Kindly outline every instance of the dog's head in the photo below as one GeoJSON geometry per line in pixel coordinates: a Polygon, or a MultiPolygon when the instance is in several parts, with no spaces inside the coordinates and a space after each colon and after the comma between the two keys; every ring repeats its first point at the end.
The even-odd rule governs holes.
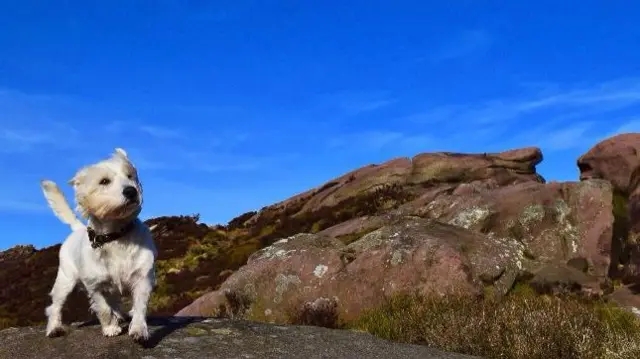
{"type": "Polygon", "coordinates": [[[116,148],[111,158],[104,160],[93,165],[82,168],[68,183],[74,187],[77,209],[85,218],[90,216],[106,221],[123,219],[135,216],[140,213],[143,201],[141,184],[135,167],[123,149],[116,148]]]}

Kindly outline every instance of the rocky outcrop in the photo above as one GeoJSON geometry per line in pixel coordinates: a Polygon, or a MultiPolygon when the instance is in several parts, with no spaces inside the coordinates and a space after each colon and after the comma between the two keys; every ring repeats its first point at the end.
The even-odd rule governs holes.
{"type": "Polygon", "coordinates": [[[632,284],[640,282],[640,133],[629,133],[611,137],[597,144],[591,149],[580,157],[577,162],[580,172],[581,181],[594,178],[603,179],[613,184],[614,198],[614,212],[615,218],[611,257],[612,265],[611,276],[632,284]]]}
{"type": "Polygon", "coordinates": [[[544,182],[543,178],[536,172],[535,166],[542,161],[542,153],[538,148],[532,147],[497,153],[471,154],[444,152],[419,154],[412,158],[397,158],[378,165],[369,165],[345,174],[318,187],[271,206],[265,208],[246,220],[245,226],[265,218],[272,218],[279,212],[286,211],[288,215],[297,216],[333,207],[340,203],[387,186],[397,186],[413,194],[423,192],[428,188],[441,186],[445,188],[463,183],[467,183],[485,188],[490,188],[530,181],[544,182]]]}
{"type": "Polygon", "coordinates": [[[259,317],[267,321],[286,322],[289,315],[296,313],[318,318],[333,317],[348,321],[356,319],[363,310],[381,304],[384,299],[398,292],[415,291],[421,294],[482,294],[483,285],[493,284],[503,295],[515,281],[522,258],[522,244],[507,238],[490,237],[455,226],[432,220],[415,217],[386,218],[389,224],[364,236],[348,245],[325,235],[301,234],[283,239],[251,256],[247,264],[231,276],[216,292],[203,296],[176,315],[219,315],[229,313],[259,317]],[[244,307],[239,307],[237,298],[242,298],[244,307]]]}
{"type": "MultiPolygon", "coordinates": [[[[217,291],[204,295],[180,311],[176,315],[247,315],[254,318],[279,322],[300,314],[325,320],[327,316],[349,321],[398,292],[416,291],[422,294],[448,295],[453,293],[480,296],[489,292],[500,296],[506,294],[517,280],[532,280],[541,291],[572,290],[591,296],[603,295],[611,268],[612,238],[614,231],[614,188],[608,181],[600,179],[561,183],[547,183],[535,173],[535,166],[543,157],[537,149],[522,149],[495,155],[443,154],[422,154],[409,161],[395,160],[379,167],[370,167],[343,176],[308,194],[306,201],[292,216],[305,216],[308,211],[319,211],[337,198],[343,199],[371,188],[364,184],[379,183],[367,177],[382,178],[411,191],[410,198],[379,214],[359,216],[316,232],[286,237],[251,256],[247,264],[228,278],[217,291]]],[[[253,216],[253,221],[269,214],[275,208],[269,207],[253,216]]],[[[302,196],[285,202],[276,208],[284,208],[306,197],[302,196]]]]}
{"type": "Polygon", "coordinates": [[[578,158],[577,163],[580,173],[580,179],[585,180],[594,178],[605,179],[612,183],[615,189],[628,196],[636,190],[640,182],[638,182],[640,174],[639,170],[640,166],[640,133],[628,133],[614,136],[604,140],[597,144],[587,152],[578,158]]]}
{"type": "MultiPolygon", "coordinates": [[[[349,321],[393,295],[402,292],[416,292],[427,295],[463,294],[480,296],[488,291],[498,295],[505,295],[517,280],[535,278],[539,288],[546,291],[549,284],[568,287],[592,295],[603,294],[599,284],[606,278],[609,265],[609,248],[612,232],[612,194],[610,184],[600,179],[576,183],[550,183],[526,182],[495,189],[436,195],[429,193],[382,216],[372,216],[351,220],[316,234],[302,234],[280,240],[273,245],[252,255],[247,264],[235,273],[216,291],[198,299],[176,315],[223,315],[232,312],[277,322],[286,321],[291,314],[313,311],[317,303],[330,301],[333,316],[349,321]],[[238,298],[243,298],[243,307],[238,308],[238,298]],[[576,263],[585,263],[581,269],[574,268],[576,263]],[[336,238],[349,239],[347,244],[336,238]]],[[[316,311],[327,311],[325,304],[316,311]]],[[[323,313],[315,313],[314,317],[324,317],[323,313]]]]}
{"type": "Polygon", "coordinates": [[[227,359],[238,358],[333,358],[340,359],[363,358],[470,359],[477,357],[444,352],[422,346],[394,343],[377,338],[365,333],[304,326],[279,326],[249,322],[208,319],[172,318],[151,318],[149,322],[151,338],[149,342],[142,346],[135,343],[126,335],[108,338],[102,336],[97,325],[74,325],[66,337],[51,339],[44,336],[44,328],[36,327],[11,328],[0,331],[0,357],[19,359],[42,358],[61,358],[76,359],[107,358],[111,359],[124,358],[182,358],[186,359],[213,358],[227,359]]]}

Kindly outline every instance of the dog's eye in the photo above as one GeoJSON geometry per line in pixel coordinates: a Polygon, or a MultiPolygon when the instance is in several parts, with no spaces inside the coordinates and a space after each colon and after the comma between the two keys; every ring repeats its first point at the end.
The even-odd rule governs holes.
{"type": "Polygon", "coordinates": [[[128,179],[132,180],[133,179],[133,175],[131,174],[129,174],[127,175],[128,179]]]}
{"type": "Polygon", "coordinates": [[[108,185],[111,181],[111,180],[107,178],[103,178],[99,183],[101,184],[99,185],[108,185]]]}

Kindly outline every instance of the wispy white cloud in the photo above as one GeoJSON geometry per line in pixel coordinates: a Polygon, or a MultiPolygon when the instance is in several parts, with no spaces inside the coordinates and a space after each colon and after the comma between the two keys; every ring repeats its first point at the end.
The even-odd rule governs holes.
{"type": "Polygon", "coordinates": [[[396,149],[401,149],[409,151],[414,151],[417,149],[424,148],[434,143],[434,138],[427,134],[411,134],[399,131],[366,131],[364,132],[338,135],[329,138],[327,142],[328,147],[335,149],[347,149],[351,152],[368,151],[377,151],[391,146],[396,149]]]}
{"type": "Polygon", "coordinates": [[[294,153],[273,153],[261,155],[254,155],[230,152],[223,152],[177,146],[173,146],[165,148],[155,148],[151,150],[139,147],[127,149],[132,159],[140,170],[167,171],[187,171],[195,173],[245,172],[256,171],[266,168],[285,164],[290,161],[297,159],[298,155],[294,153]]]}
{"type": "Polygon", "coordinates": [[[194,170],[212,173],[223,172],[239,172],[254,171],[278,165],[283,165],[290,161],[297,159],[299,155],[295,153],[274,153],[262,155],[257,155],[230,153],[192,152],[183,153],[182,158],[185,164],[189,165],[194,170]]]}
{"type": "Polygon", "coordinates": [[[49,210],[45,204],[38,204],[8,199],[2,199],[0,202],[0,212],[11,213],[25,213],[29,214],[45,212],[49,210]]]}
{"type": "Polygon", "coordinates": [[[55,123],[33,129],[28,129],[25,125],[0,128],[0,152],[5,153],[25,153],[39,148],[46,149],[60,149],[77,147],[78,143],[75,140],[78,134],[77,131],[70,126],[58,123],[55,123]]]}
{"type": "Polygon", "coordinates": [[[327,141],[329,147],[380,149],[400,147],[410,149],[409,143],[414,143],[416,151],[424,151],[435,148],[461,151],[474,148],[495,149],[525,146],[539,146],[545,151],[561,151],[584,148],[616,133],[640,131],[640,120],[628,120],[629,114],[640,110],[640,79],[631,78],[605,82],[571,85],[549,84],[539,84],[534,88],[529,86],[527,91],[506,97],[466,103],[447,103],[395,118],[393,124],[401,124],[402,131],[376,131],[369,128],[359,133],[335,136],[327,141]]]}
{"type": "Polygon", "coordinates": [[[180,131],[176,129],[173,129],[156,126],[148,125],[139,125],[139,130],[153,137],[160,139],[170,139],[185,138],[185,135],[180,131]]]}
{"type": "Polygon", "coordinates": [[[626,133],[640,132],[640,119],[639,119],[633,118],[635,119],[628,120],[611,133],[611,135],[626,133]]]}
{"type": "Polygon", "coordinates": [[[525,144],[529,146],[537,146],[542,148],[546,151],[558,151],[578,148],[582,148],[585,144],[592,145],[597,141],[597,127],[597,122],[593,121],[586,121],[563,123],[555,123],[555,120],[550,122],[527,128],[523,131],[514,134],[511,138],[505,139],[505,143],[512,144],[525,144]]]}
{"type": "Polygon", "coordinates": [[[452,122],[482,125],[519,121],[528,116],[546,113],[556,117],[561,117],[566,120],[617,111],[640,105],[640,79],[629,79],[595,84],[565,87],[553,86],[553,90],[545,89],[536,93],[464,104],[450,104],[438,105],[419,113],[410,115],[406,118],[414,122],[423,124],[443,122],[452,122]]]}
{"type": "Polygon", "coordinates": [[[18,131],[8,129],[0,130],[0,138],[4,141],[11,143],[28,146],[55,141],[49,134],[45,133],[34,132],[18,131]]]}
{"type": "Polygon", "coordinates": [[[443,43],[435,47],[432,53],[429,57],[432,61],[437,62],[455,59],[465,57],[470,55],[488,50],[492,44],[492,37],[485,31],[476,29],[464,31],[449,38],[443,43]]]}
{"type": "Polygon", "coordinates": [[[380,92],[350,91],[341,91],[339,92],[318,95],[315,100],[316,104],[322,107],[331,108],[336,110],[342,115],[352,116],[379,110],[392,105],[398,101],[387,94],[388,93],[380,92]]]}
{"type": "Polygon", "coordinates": [[[177,139],[182,139],[188,137],[179,128],[170,128],[161,126],[142,123],[142,121],[133,121],[113,120],[103,126],[103,130],[114,135],[119,135],[125,133],[125,132],[131,134],[133,131],[153,138],[162,140],[177,139]]]}
{"type": "Polygon", "coordinates": [[[460,104],[447,104],[436,106],[419,113],[409,115],[405,118],[416,123],[423,123],[456,122],[468,124],[473,123],[483,125],[494,123],[504,123],[510,121],[521,120],[526,116],[535,115],[543,113],[554,113],[554,116],[562,116],[565,120],[616,111],[640,105],[640,79],[626,79],[601,83],[569,86],[550,85],[533,93],[503,98],[492,99],[485,101],[460,104]]]}

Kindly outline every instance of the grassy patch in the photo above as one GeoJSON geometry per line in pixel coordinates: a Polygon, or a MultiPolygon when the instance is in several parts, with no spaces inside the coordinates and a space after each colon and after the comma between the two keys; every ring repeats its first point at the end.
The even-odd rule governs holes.
{"type": "Polygon", "coordinates": [[[361,318],[350,326],[390,340],[427,345],[444,350],[490,358],[627,358],[640,357],[640,321],[631,314],[604,302],[589,302],[576,298],[561,298],[536,295],[525,288],[520,288],[500,301],[460,297],[428,298],[409,294],[395,296],[378,308],[364,313],[361,318]]]}

